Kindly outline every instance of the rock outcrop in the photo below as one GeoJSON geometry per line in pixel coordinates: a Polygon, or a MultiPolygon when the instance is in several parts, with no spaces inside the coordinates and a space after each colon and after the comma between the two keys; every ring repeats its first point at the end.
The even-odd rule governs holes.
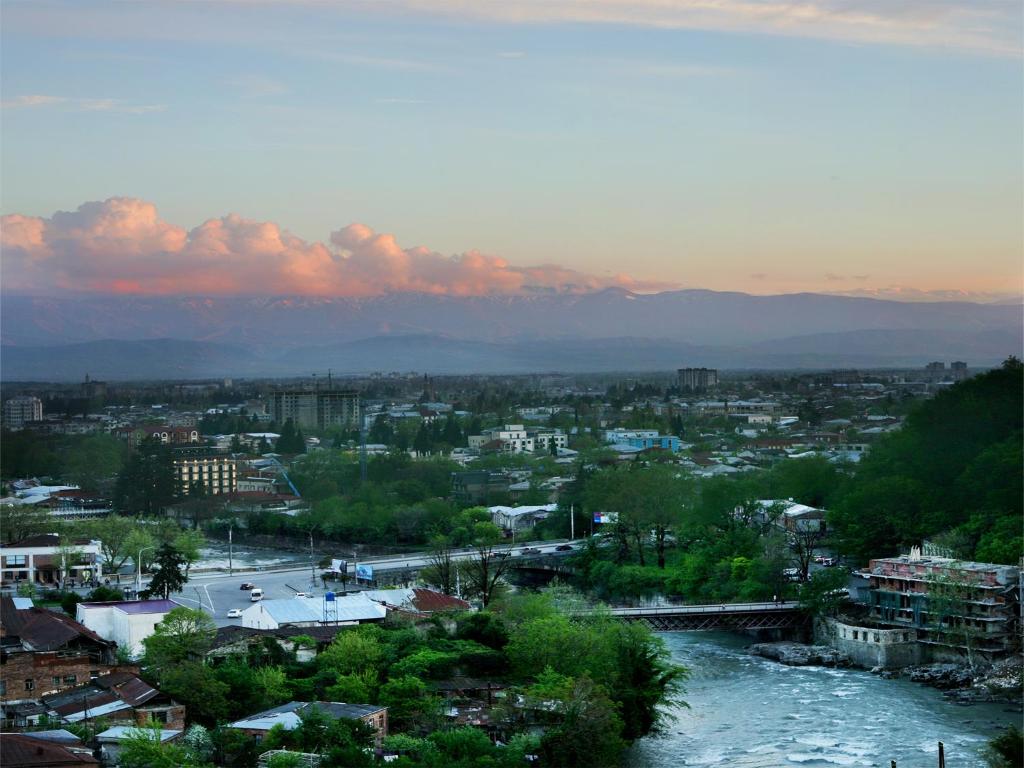
{"type": "Polygon", "coordinates": [[[789,666],[813,666],[846,667],[852,666],[852,662],[846,655],[827,646],[817,645],[811,645],[789,642],[756,643],[747,649],[749,653],[776,661],[789,666]]]}

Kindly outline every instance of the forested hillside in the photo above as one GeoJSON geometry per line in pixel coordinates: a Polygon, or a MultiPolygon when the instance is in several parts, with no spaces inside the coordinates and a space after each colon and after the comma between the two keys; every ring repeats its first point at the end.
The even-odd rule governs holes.
{"type": "Polygon", "coordinates": [[[841,550],[862,559],[894,554],[926,539],[948,546],[956,555],[989,562],[1016,563],[1023,553],[1022,525],[1024,410],[1024,368],[1019,360],[1011,357],[1002,367],[958,384],[921,405],[909,415],[903,429],[878,442],[839,495],[831,514],[831,526],[841,550]]]}

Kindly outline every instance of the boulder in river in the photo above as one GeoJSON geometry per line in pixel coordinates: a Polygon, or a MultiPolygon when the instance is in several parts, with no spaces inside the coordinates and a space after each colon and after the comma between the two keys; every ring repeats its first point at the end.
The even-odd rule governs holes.
{"type": "Polygon", "coordinates": [[[852,666],[852,662],[846,655],[827,646],[815,645],[809,645],[791,642],[756,643],[748,648],[748,652],[755,655],[774,660],[789,666],[813,666],[846,667],[852,666]]]}

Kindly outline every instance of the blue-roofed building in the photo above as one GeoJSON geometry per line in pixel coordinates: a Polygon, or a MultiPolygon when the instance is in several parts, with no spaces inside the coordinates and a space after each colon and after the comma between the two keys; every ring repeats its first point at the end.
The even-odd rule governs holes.
{"type": "Polygon", "coordinates": [[[681,450],[681,442],[679,436],[669,435],[656,435],[646,435],[624,436],[617,438],[616,443],[610,447],[617,450],[622,445],[639,450],[659,449],[675,453],[681,450]]]}

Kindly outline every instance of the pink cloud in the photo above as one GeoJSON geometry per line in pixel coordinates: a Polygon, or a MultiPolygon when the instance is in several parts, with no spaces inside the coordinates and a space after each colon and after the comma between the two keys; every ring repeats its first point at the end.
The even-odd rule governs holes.
{"type": "Polygon", "coordinates": [[[512,294],[536,291],[586,292],[616,285],[640,291],[669,288],[670,284],[639,281],[624,275],[602,277],[554,265],[515,267],[502,258],[474,250],[448,257],[422,246],[402,247],[392,234],[379,233],[357,222],[331,233],[328,243],[308,242],[273,223],[253,221],[234,214],[211,219],[189,231],[161,219],[153,203],[131,198],[112,198],[105,201],[84,203],[75,212],[57,212],[50,218],[10,215],[0,218],[4,291],[23,293],[87,292],[155,294],[290,294],[336,296],[377,295],[392,292],[417,292],[458,295],[512,294]]]}

